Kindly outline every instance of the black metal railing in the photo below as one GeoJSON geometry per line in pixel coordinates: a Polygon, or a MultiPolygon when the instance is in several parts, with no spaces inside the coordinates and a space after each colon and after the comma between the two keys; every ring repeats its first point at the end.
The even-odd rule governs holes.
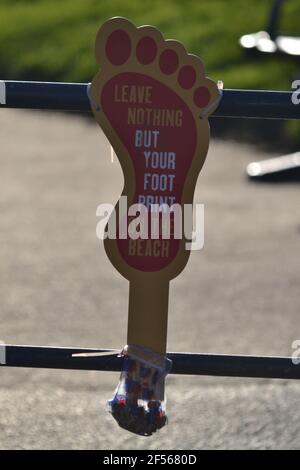
{"type": "MultiPolygon", "coordinates": [[[[172,360],[173,365],[170,373],[175,374],[220,376],[285,379],[300,379],[300,367],[294,364],[291,357],[250,356],[185,353],[168,353],[168,357],[172,360]]],[[[0,364],[0,366],[38,368],[105,371],[122,371],[122,360],[117,350],[98,349],[34,346],[2,345],[3,359],[5,356],[5,364],[0,364]]]]}
{"type": "MultiPolygon", "coordinates": [[[[294,364],[291,357],[277,357],[179,353],[168,353],[168,357],[173,361],[172,374],[180,374],[222,376],[291,379],[300,379],[300,367],[294,364]]],[[[113,350],[11,345],[0,345],[0,366],[17,367],[110,371],[121,371],[122,358],[118,356],[118,351],[113,350]]],[[[28,82],[20,81],[0,81],[0,108],[23,108],[72,111],[87,113],[91,112],[90,104],[88,96],[89,84],[85,83],[28,82]]],[[[212,115],[216,117],[237,118],[290,119],[300,119],[300,105],[293,104],[292,97],[293,92],[245,90],[235,90],[225,89],[218,108],[212,115]]]]}
{"type": "MultiPolygon", "coordinates": [[[[90,104],[88,96],[88,83],[31,82],[19,81],[2,81],[4,99],[0,106],[5,108],[23,108],[73,111],[85,113],[91,112],[90,104]]],[[[293,104],[292,99],[293,92],[285,91],[274,91],[240,90],[224,89],[222,98],[217,110],[211,115],[215,117],[244,118],[283,119],[300,119],[300,105],[293,104]]]]}

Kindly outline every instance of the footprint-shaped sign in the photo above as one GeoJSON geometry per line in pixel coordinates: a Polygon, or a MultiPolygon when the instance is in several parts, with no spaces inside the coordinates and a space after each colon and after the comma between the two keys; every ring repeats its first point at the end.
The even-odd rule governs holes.
{"type": "MultiPolygon", "coordinates": [[[[207,116],[214,111],[220,101],[220,92],[215,82],[206,77],[203,62],[196,56],[188,53],[182,44],[174,40],[165,40],[159,30],[151,26],[136,27],[127,19],[117,17],[104,22],[97,35],[95,50],[97,62],[100,68],[91,85],[90,96],[94,116],[109,140],[120,162],[124,175],[124,187],[121,195],[127,196],[128,206],[137,204],[148,210],[148,222],[155,206],[170,207],[177,205],[183,208],[185,204],[192,204],[195,185],[207,153],[209,142],[209,127],[207,116]]],[[[185,247],[185,235],[183,229],[181,238],[174,236],[174,213],[171,217],[170,239],[165,238],[160,227],[155,236],[148,227],[148,236],[124,236],[124,226],[129,227],[132,217],[127,213],[120,217],[120,204],[116,203],[118,225],[116,239],[106,238],[105,247],[108,257],[121,274],[130,281],[128,344],[147,348],[165,355],[166,347],[169,282],[184,268],[190,253],[185,247]]]]}

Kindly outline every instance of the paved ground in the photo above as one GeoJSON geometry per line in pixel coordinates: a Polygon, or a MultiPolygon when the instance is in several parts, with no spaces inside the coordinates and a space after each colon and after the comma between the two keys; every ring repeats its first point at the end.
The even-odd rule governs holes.
{"type": "MultiPolygon", "coordinates": [[[[97,204],[103,202],[115,202],[122,186],[121,172],[118,163],[111,164],[108,144],[95,124],[83,118],[54,114],[2,110],[0,114],[1,141],[0,204],[1,215],[0,248],[0,338],[8,343],[120,348],[125,344],[127,311],[127,283],[111,266],[95,233],[97,204]]],[[[168,350],[255,354],[291,354],[291,341],[300,337],[299,262],[300,231],[299,208],[299,187],[295,185],[258,185],[247,182],[244,172],[247,161],[269,157],[254,147],[214,140],[197,186],[196,201],[205,203],[206,239],[204,250],[193,254],[186,270],[172,284],[171,290],[168,350]]],[[[262,448],[300,448],[300,385],[295,382],[171,376],[167,385],[169,425],[156,436],[148,438],[137,437],[119,429],[104,407],[106,399],[111,397],[119,375],[107,373],[2,369],[0,373],[0,448],[26,449],[63,448],[135,449],[262,448]]]]}

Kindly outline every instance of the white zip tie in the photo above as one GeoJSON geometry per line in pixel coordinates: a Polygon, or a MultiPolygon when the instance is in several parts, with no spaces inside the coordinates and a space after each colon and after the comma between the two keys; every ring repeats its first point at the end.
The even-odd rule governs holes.
{"type": "Polygon", "coordinates": [[[219,93],[219,96],[209,105],[201,111],[200,116],[201,119],[206,117],[211,111],[216,109],[223,95],[223,82],[220,80],[218,80],[217,85],[219,93]]]}

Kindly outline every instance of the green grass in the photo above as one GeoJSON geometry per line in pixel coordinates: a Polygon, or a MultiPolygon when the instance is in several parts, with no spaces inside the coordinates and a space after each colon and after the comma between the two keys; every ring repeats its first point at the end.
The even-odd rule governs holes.
{"type": "MultiPolygon", "coordinates": [[[[222,79],[226,88],[290,89],[290,85],[297,73],[297,64],[291,60],[283,60],[277,57],[268,57],[264,60],[251,59],[245,55],[238,45],[238,38],[244,34],[264,29],[270,8],[271,0],[0,0],[0,78],[9,79],[19,79],[85,81],[90,81],[97,69],[94,58],[93,48],[95,35],[101,23],[111,16],[126,16],[138,25],[147,24],[157,25],[167,38],[175,38],[183,42],[189,51],[200,55],[206,65],[208,75],[215,79],[222,79]]],[[[300,6],[298,0],[289,0],[286,4],[281,22],[281,30],[292,33],[299,33],[300,6]]]]}
{"type": "MultiPolygon", "coordinates": [[[[183,42],[188,51],[199,55],[206,65],[208,75],[215,80],[223,80],[225,88],[240,88],[289,90],[294,79],[300,77],[299,62],[294,59],[271,56],[256,58],[247,56],[238,43],[240,36],[266,28],[272,0],[0,0],[0,79],[7,79],[79,81],[90,81],[97,70],[94,55],[94,41],[99,26],[107,19],[113,16],[125,16],[137,25],[152,24],[158,27],[166,38],[174,38],[183,42]]],[[[280,31],[287,33],[300,35],[300,0],[288,0],[284,6],[280,23],[280,31]]],[[[286,142],[296,146],[300,144],[300,122],[285,122],[282,127],[283,131],[276,140],[279,144],[286,142]]],[[[257,139],[263,123],[253,121],[245,125],[251,138],[255,135],[257,139]]],[[[227,124],[233,133],[237,130],[244,122],[235,120],[227,124]]],[[[269,140],[263,133],[263,141],[269,140]]]]}

